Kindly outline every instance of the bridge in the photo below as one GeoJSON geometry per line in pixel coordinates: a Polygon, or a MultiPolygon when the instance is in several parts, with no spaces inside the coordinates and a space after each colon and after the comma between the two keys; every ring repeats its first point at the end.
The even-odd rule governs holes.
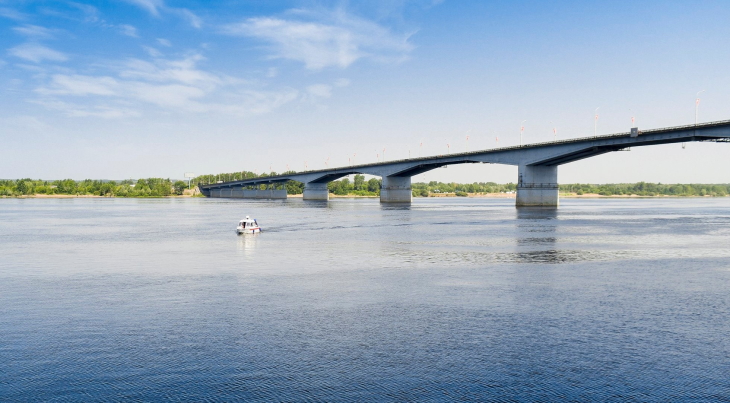
{"type": "Polygon", "coordinates": [[[476,163],[506,164],[518,166],[516,206],[559,206],[558,179],[558,166],[590,157],[640,146],[701,141],[718,142],[730,142],[730,120],[700,124],[656,129],[641,131],[634,127],[628,132],[615,134],[492,149],[452,154],[408,159],[302,172],[203,185],[198,185],[202,194],[208,197],[270,199],[284,199],[288,196],[284,185],[289,179],[304,183],[303,199],[308,200],[329,200],[327,183],[352,174],[364,174],[382,177],[380,201],[384,203],[410,203],[412,199],[411,177],[446,165],[476,163]],[[268,185],[266,190],[260,189],[260,185],[268,185]]]}

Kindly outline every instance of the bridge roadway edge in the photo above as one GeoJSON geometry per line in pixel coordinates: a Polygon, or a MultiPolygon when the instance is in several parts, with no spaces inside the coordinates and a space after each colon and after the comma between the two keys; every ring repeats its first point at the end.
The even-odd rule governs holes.
{"type": "Polygon", "coordinates": [[[634,135],[624,133],[518,146],[456,154],[418,158],[287,174],[199,186],[201,193],[208,197],[239,198],[286,198],[286,190],[272,190],[243,190],[244,186],[264,184],[285,184],[289,179],[305,183],[303,199],[329,201],[328,182],[352,174],[365,174],[382,177],[380,202],[385,203],[410,203],[412,199],[411,176],[442,166],[464,163],[492,163],[518,166],[518,184],[515,205],[519,207],[526,206],[559,207],[559,193],[557,171],[559,165],[631,147],[671,143],[701,141],[730,142],[730,120],[695,125],[649,130],[642,132],[635,128],[634,135]]]}

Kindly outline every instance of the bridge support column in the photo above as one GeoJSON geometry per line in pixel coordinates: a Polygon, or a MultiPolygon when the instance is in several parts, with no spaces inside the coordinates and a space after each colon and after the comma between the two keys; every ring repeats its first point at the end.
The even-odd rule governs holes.
{"type": "Polygon", "coordinates": [[[556,207],[559,205],[559,194],[558,187],[557,166],[534,166],[520,165],[518,168],[518,180],[516,202],[516,207],[527,206],[533,206],[556,207]]]}
{"type": "Polygon", "coordinates": [[[305,184],[303,192],[303,200],[320,200],[327,201],[329,198],[329,191],[327,187],[327,183],[316,183],[310,182],[305,184]]]}
{"type": "Polygon", "coordinates": [[[382,179],[382,183],[380,197],[380,202],[394,203],[392,202],[401,203],[411,203],[412,199],[411,177],[390,177],[384,176],[382,179]]]}

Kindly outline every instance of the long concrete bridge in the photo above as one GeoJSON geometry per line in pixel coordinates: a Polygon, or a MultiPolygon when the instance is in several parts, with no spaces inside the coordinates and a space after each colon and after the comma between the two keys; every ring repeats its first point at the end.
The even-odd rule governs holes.
{"type": "Polygon", "coordinates": [[[725,121],[641,131],[633,127],[630,132],[485,150],[454,154],[417,158],[302,172],[204,185],[199,185],[201,192],[208,197],[238,198],[281,199],[287,198],[286,190],[283,184],[290,180],[304,182],[303,199],[308,200],[329,200],[327,183],[352,174],[365,174],[382,177],[380,202],[410,203],[412,199],[411,177],[447,165],[470,163],[488,163],[514,165],[518,166],[516,206],[559,206],[558,179],[558,166],[567,163],[611,152],[640,146],[699,141],[730,142],[730,121],[725,121]],[[273,185],[265,190],[249,188],[259,185],[273,185]]]}

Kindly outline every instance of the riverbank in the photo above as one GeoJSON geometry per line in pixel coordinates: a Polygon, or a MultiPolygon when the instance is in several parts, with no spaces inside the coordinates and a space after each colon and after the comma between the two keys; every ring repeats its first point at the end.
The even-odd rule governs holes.
{"type": "MultiPolygon", "coordinates": [[[[90,195],[44,194],[36,194],[34,195],[10,196],[0,196],[0,199],[60,199],[83,198],[183,198],[204,197],[198,194],[185,194],[181,195],[137,197],[109,196],[90,195]]],[[[723,196],[699,195],[686,195],[682,196],[674,195],[655,195],[651,196],[633,195],[611,195],[589,194],[561,193],[560,198],[592,199],[609,198],[699,198],[722,197],[730,197],[730,195],[723,196]]],[[[470,193],[466,196],[458,196],[454,193],[439,193],[437,194],[432,194],[426,197],[422,196],[414,196],[414,198],[446,198],[455,197],[478,198],[485,198],[508,199],[517,197],[515,193],[470,193]]],[[[360,198],[364,199],[373,198],[379,198],[379,196],[345,195],[340,195],[330,194],[329,199],[346,198],[360,198]]],[[[303,194],[294,194],[286,196],[289,198],[302,198],[303,194]]]]}
{"type": "Polygon", "coordinates": [[[0,199],[52,199],[89,198],[97,198],[101,199],[116,198],[134,199],[155,198],[183,198],[202,197],[195,195],[181,195],[159,196],[137,196],[133,197],[113,196],[85,195],[50,194],[52,195],[44,194],[36,194],[34,195],[8,196],[0,196],[0,199]]]}

